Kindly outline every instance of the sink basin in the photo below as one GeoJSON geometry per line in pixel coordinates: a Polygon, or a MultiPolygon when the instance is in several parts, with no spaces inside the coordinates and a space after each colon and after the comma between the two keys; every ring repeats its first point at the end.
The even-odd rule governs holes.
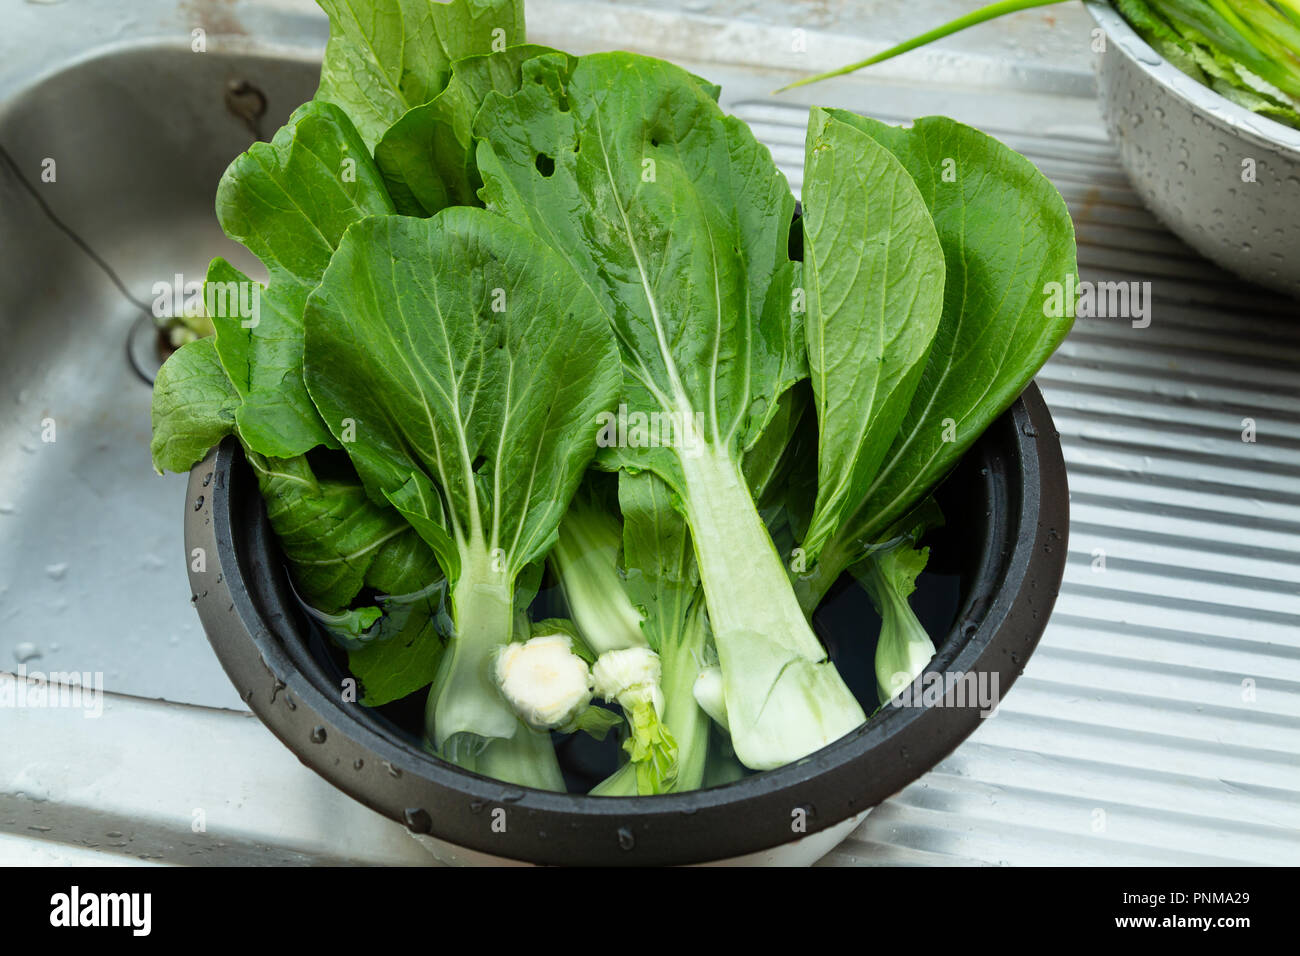
{"type": "Polygon", "coordinates": [[[143,45],[92,56],[47,76],[5,102],[0,110],[0,246],[5,252],[0,282],[0,494],[0,669],[103,673],[107,690],[212,705],[239,705],[201,637],[188,598],[179,521],[184,478],[153,475],[149,456],[149,380],[162,356],[149,314],[161,288],[201,280],[213,255],[223,255],[256,275],[257,262],[222,234],[212,211],[215,188],[223,169],[263,129],[268,136],[314,90],[318,68],[311,58],[194,52],[176,45],[143,45]]]}

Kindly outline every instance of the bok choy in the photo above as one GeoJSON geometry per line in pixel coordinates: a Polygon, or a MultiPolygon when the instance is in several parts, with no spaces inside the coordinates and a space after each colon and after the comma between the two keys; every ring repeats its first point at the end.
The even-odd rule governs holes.
{"type": "Polygon", "coordinates": [[[570,54],[526,43],[517,0],[321,0],[332,24],[318,93],[267,143],[257,143],[231,164],[218,189],[218,221],[266,265],[264,286],[217,258],[208,271],[213,337],[190,342],[170,356],[155,382],[152,454],[157,469],[187,470],[215,443],[232,436],[255,475],[288,572],[310,619],[345,653],[368,706],[423,694],[425,746],[439,759],[516,784],[564,789],[554,741],[581,730],[598,739],[617,726],[604,768],[582,788],[609,797],[690,790],[796,761],[862,726],[867,714],[813,630],[811,615],[846,572],[864,579],[885,620],[876,653],[882,695],[924,665],[940,635],[925,635],[907,600],[925,558],[917,510],[986,427],[1009,407],[1071,326],[1044,309],[1045,286],[1075,272],[1073,232],[1061,197],[1029,162],[986,135],[939,116],[902,129],[838,110],[811,111],[798,233],[790,184],[749,128],[718,106],[719,88],[673,64],[628,53],[570,54]]]}

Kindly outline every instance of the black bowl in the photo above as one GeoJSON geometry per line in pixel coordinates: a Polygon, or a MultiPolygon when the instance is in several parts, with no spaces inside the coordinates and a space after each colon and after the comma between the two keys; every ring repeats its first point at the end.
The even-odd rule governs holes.
{"type": "MultiPolygon", "coordinates": [[[[845,825],[923,774],[964,740],[980,722],[982,705],[973,699],[958,701],[951,689],[939,706],[884,707],[859,729],[801,761],[712,789],[653,797],[599,798],[520,788],[461,770],[427,754],[416,739],[381,714],[342,699],[338,678],[289,585],[254,478],[237,443],[230,438],[192,469],[186,512],[186,550],[205,549],[207,570],[189,573],[197,611],[221,663],[248,705],[302,762],[361,803],[445,845],[499,858],[549,864],[681,864],[725,859],[847,833],[845,825]]],[[[938,491],[948,523],[938,553],[961,581],[955,620],[926,671],[981,675],[1005,694],[1042,634],[1059,588],[1067,553],[1068,491],[1058,436],[1038,388],[1033,385],[989,428],[938,491]]]]}

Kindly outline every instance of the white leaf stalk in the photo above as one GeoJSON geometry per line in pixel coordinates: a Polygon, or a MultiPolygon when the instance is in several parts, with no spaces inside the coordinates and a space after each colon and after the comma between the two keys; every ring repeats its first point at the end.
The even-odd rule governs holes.
{"type": "Polygon", "coordinates": [[[893,544],[875,551],[852,569],[866,589],[882,620],[875,656],[875,669],[878,697],[885,704],[916,679],[936,653],[935,646],[911,607],[907,597],[915,590],[916,578],[928,562],[929,548],[913,549],[911,538],[905,537],[893,544]]]}
{"type": "Polygon", "coordinates": [[[721,668],[716,666],[710,666],[701,670],[693,684],[693,695],[700,708],[724,731],[729,732],[725,702],[723,678],[721,668]]]}
{"type": "Polygon", "coordinates": [[[632,766],[627,775],[616,775],[592,793],[609,796],[667,792],[678,778],[678,745],[665,720],[665,698],[661,688],[662,668],[658,655],[651,649],[641,627],[642,616],[629,600],[616,567],[621,543],[621,526],[616,517],[582,498],[575,499],[560,527],[557,541],[550,558],[564,593],[570,614],[586,646],[598,657],[593,673],[597,691],[605,700],[619,702],[628,721],[629,737],[624,743],[632,766]]]}
{"type": "Polygon", "coordinates": [[[867,716],[834,667],[801,610],[784,567],[750,495],[738,463],[724,451],[709,444],[700,455],[680,457],[686,484],[684,499],[722,673],[728,725],[736,755],[745,766],[757,770],[773,769],[804,757],[847,734],[863,723],[867,716]]]}

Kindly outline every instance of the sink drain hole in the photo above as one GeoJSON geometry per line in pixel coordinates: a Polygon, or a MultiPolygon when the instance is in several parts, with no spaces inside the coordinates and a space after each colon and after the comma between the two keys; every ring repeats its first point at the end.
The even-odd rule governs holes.
{"type": "Polygon", "coordinates": [[[263,140],[261,121],[267,111],[267,97],[257,86],[242,78],[233,78],[227,84],[224,99],[227,111],[242,121],[256,140],[263,140]]]}
{"type": "Polygon", "coordinates": [[[128,334],[126,345],[127,358],[132,369],[141,380],[152,386],[162,364],[173,350],[165,330],[161,328],[150,313],[139,317],[134,321],[128,334]]]}

